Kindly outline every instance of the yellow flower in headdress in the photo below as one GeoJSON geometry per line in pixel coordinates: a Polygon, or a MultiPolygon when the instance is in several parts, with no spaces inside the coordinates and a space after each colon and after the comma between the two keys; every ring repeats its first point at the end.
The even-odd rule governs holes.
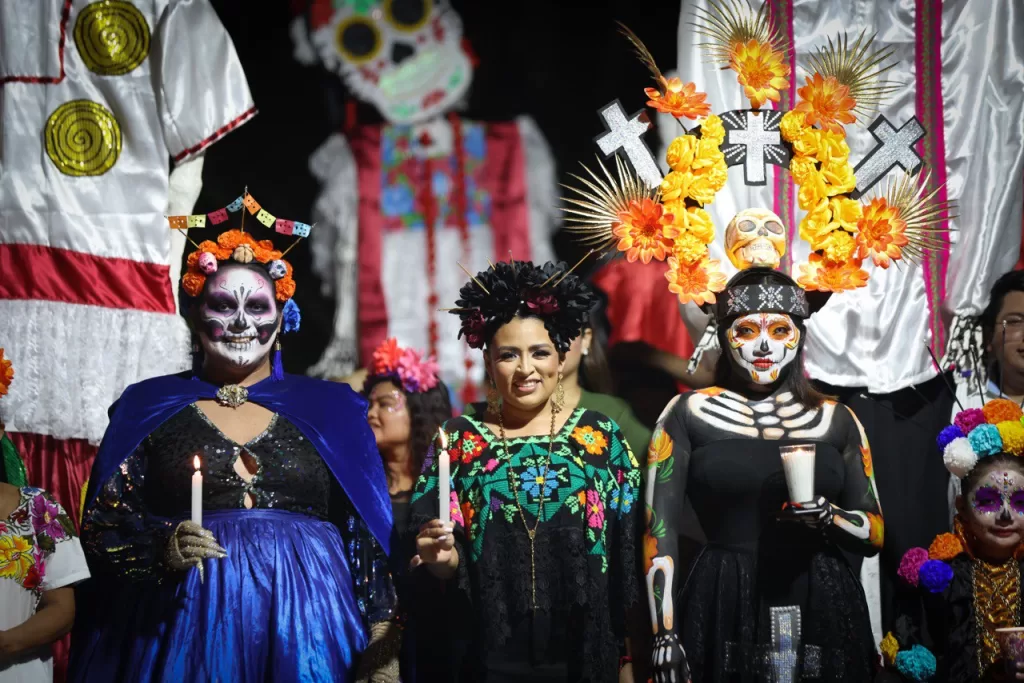
{"type": "Polygon", "coordinates": [[[823,199],[819,200],[801,221],[799,225],[799,236],[810,244],[813,251],[818,250],[820,244],[833,229],[830,224],[832,219],[832,214],[829,208],[828,200],[823,199]]]}
{"type": "Polygon", "coordinates": [[[862,205],[858,202],[845,197],[834,197],[829,200],[828,205],[832,216],[830,226],[833,229],[842,229],[851,233],[856,233],[862,216],[862,205]]]}
{"type": "Polygon", "coordinates": [[[669,146],[666,156],[666,160],[669,166],[672,171],[686,171],[691,168],[697,149],[698,139],[693,135],[682,135],[673,139],[669,146]]]}
{"type": "Polygon", "coordinates": [[[856,186],[856,179],[853,173],[852,165],[845,161],[837,162],[824,163],[821,172],[822,176],[828,185],[827,194],[831,196],[846,194],[853,191],[856,186]]]}
{"type": "Polygon", "coordinates": [[[824,77],[818,72],[806,79],[806,85],[798,90],[800,101],[794,110],[806,113],[806,121],[808,125],[820,124],[823,129],[845,135],[843,124],[855,123],[856,119],[851,110],[856,106],[855,100],[849,96],[849,86],[840,84],[834,76],[824,77]]]}
{"type": "Polygon", "coordinates": [[[711,140],[720,145],[725,141],[725,129],[720,117],[714,114],[709,114],[700,125],[702,140],[711,140]]]}
{"type": "Polygon", "coordinates": [[[1003,451],[1018,456],[1024,453],[1024,427],[1019,420],[1001,422],[996,425],[1003,443],[1003,451]]]}
{"type": "Polygon", "coordinates": [[[810,174],[819,172],[817,163],[813,158],[805,156],[794,155],[790,162],[790,172],[795,182],[799,184],[803,183],[810,174]]]}
{"type": "Polygon", "coordinates": [[[672,206],[672,211],[675,221],[674,225],[682,232],[694,235],[705,244],[709,244],[714,240],[715,232],[713,221],[709,213],[701,207],[685,207],[681,201],[672,206]]]}
{"type": "Polygon", "coordinates": [[[791,110],[784,114],[780,123],[780,130],[784,140],[792,141],[800,137],[809,127],[805,120],[805,114],[799,111],[791,110]]]}
{"type": "Polygon", "coordinates": [[[663,203],[668,203],[678,199],[685,199],[691,196],[691,186],[695,180],[694,175],[688,171],[672,171],[663,178],[661,186],[662,198],[663,203]]]}
{"type": "Polygon", "coordinates": [[[821,243],[820,248],[825,258],[832,263],[842,263],[850,260],[853,256],[857,248],[856,242],[850,234],[842,230],[833,230],[821,243]]]}
{"type": "Polygon", "coordinates": [[[768,100],[780,102],[780,91],[789,88],[790,66],[783,63],[783,53],[772,49],[771,45],[753,39],[746,42],[738,42],[732,48],[728,65],[738,74],[738,81],[744,88],[744,94],[751,102],[753,108],[758,109],[768,100]]]}
{"type": "Polygon", "coordinates": [[[708,252],[707,245],[695,234],[689,231],[685,231],[674,238],[674,240],[671,254],[678,259],[681,263],[689,265],[697,262],[707,256],[708,252]]]}
{"type": "Polygon", "coordinates": [[[819,162],[823,164],[824,167],[835,162],[844,161],[848,159],[850,151],[844,136],[831,131],[822,130],[817,132],[816,147],[814,155],[819,162]]]}
{"type": "Polygon", "coordinates": [[[801,209],[808,211],[828,196],[828,188],[826,184],[825,179],[821,172],[817,171],[813,171],[807,173],[799,188],[798,195],[798,204],[801,209]]]}

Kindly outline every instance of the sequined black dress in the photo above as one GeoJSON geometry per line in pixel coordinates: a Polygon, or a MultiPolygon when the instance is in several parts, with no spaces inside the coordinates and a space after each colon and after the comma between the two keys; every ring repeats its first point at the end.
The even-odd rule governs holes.
{"type": "Polygon", "coordinates": [[[189,405],[158,427],[105,483],[83,521],[82,538],[93,574],[110,586],[110,604],[101,623],[78,645],[71,680],[252,681],[273,680],[350,681],[355,659],[366,644],[366,624],[387,619],[396,605],[386,558],[357,515],[315,447],[288,419],[275,414],[265,432],[241,446],[223,435],[196,405],[189,405]],[[198,454],[203,461],[203,522],[229,554],[226,559],[205,561],[205,582],[200,585],[198,572],[175,572],[164,564],[164,551],[173,528],[190,510],[193,457],[198,454]],[[234,468],[238,458],[257,474],[248,483],[234,468]]]}

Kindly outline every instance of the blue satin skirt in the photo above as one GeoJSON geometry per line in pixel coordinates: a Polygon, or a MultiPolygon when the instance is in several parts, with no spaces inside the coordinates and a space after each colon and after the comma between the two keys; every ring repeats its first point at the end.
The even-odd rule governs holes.
{"type": "Polygon", "coordinates": [[[160,583],[116,583],[116,595],[93,585],[88,627],[76,630],[69,681],[116,681],[217,682],[227,683],[348,681],[354,679],[354,659],[366,647],[367,635],[356,599],[342,539],[334,524],[299,514],[274,510],[233,510],[213,512],[204,517],[204,524],[228,552],[228,558],[205,561],[205,583],[195,570],[160,583]]]}

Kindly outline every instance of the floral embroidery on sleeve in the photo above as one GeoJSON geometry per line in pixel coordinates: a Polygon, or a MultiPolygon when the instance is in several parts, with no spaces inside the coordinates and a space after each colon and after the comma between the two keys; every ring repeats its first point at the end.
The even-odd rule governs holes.
{"type": "Polygon", "coordinates": [[[40,596],[39,587],[44,579],[46,558],[55,551],[57,543],[74,537],[73,524],[60,505],[40,489],[26,487],[20,490],[22,501],[9,518],[9,523],[0,523],[0,578],[12,580],[40,596]]]}

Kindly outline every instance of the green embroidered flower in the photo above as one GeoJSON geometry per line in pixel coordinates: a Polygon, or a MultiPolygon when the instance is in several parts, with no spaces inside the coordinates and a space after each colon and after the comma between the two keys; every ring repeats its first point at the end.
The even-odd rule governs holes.
{"type": "Polygon", "coordinates": [[[340,9],[346,7],[351,7],[354,13],[358,15],[364,15],[369,13],[376,3],[376,0],[334,0],[333,5],[335,9],[340,9]]]}

